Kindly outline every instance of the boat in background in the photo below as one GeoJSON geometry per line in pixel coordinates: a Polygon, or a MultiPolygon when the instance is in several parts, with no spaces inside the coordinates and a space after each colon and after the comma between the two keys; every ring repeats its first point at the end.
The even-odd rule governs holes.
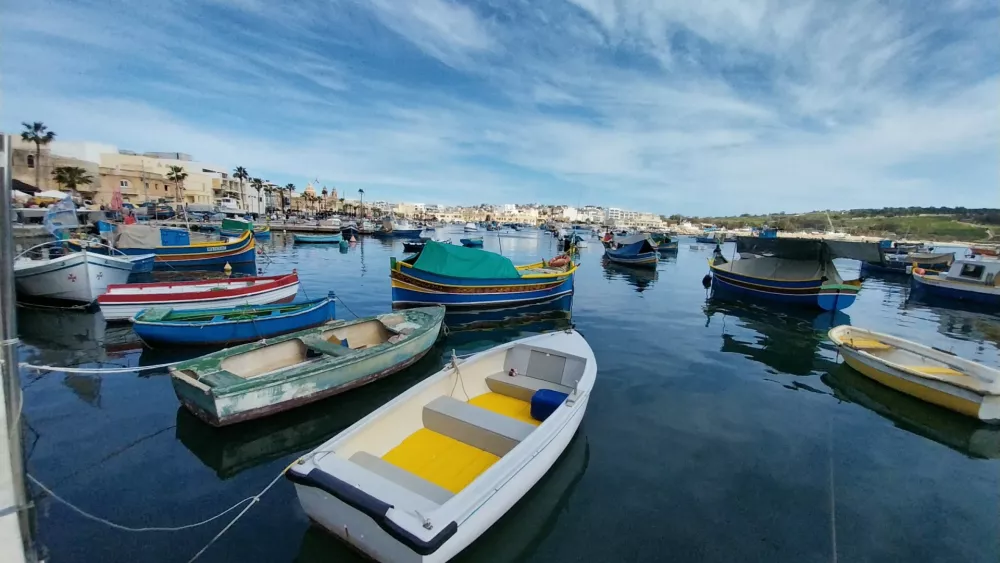
{"type": "Polygon", "coordinates": [[[214,426],[223,426],[280,412],[364,385],[402,370],[423,357],[436,341],[441,331],[444,315],[444,307],[426,307],[347,321],[340,321],[278,337],[265,342],[240,345],[178,364],[170,368],[173,387],[180,402],[195,415],[214,426]]]}
{"type": "Polygon", "coordinates": [[[573,293],[573,277],[577,267],[570,259],[565,258],[557,263],[540,262],[523,266],[516,266],[506,257],[490,252],[430,241],[426,243],[421,252],[403,259],[390,258],[390,272],[393,306],[407,306],[429,304],[442,304],[452,307],[476,307],[524,304],[548,300],[573,293]]]}
{"type": "Polygon", "coordinates": [[[426,241],[417,241],[409,240],[402,243],[404,252],[418,252],[423,249],[426,241]]]}
{"type": "MultiPolygon", "coordinates": [[[[255,239],[251,231],[244,232],[239,238],[226,241],[213,241],[190,243],[190,233],[182,230],[148,225],[135,224],[131,225],[118,225],[114,233],[109,233],[112,245],[116,251],[129,255],[155,254],[154,270],[185,268],[193,268],[204,269],[222,267],[226,264],[254,263],[256,258],[255,239]]],[[[78,241],[69,240],[66,244],[72,250],[77,251],[82,249],[78,241]]],[[[113,253],[108,250],[92,249],[104,253],[113,253]]]]}
{"type": "Polygon", "coordinates": [[[256,226],[250,221],[240,218],[225,218],[222,222],[219,232],[222,237],[240,237],[245,232],[252,231],[256,239],[261,240],[270,240],[270,225],[256,226]]]}
{"type": "Polygon", "coordinates": [[[976,245],[971,247],[970,248],[970,253],[974,256],[983,256],[996,258],[1000,253],[1000,246],[994,245],[976,245]]]}
{"type": "Polygon", "coordinates": [[[352,237],[356,238],[360,235],[360,231],[357,225],[353,220],[345,224],[342,224],[341,230],[341,234],[344,239],[348,240],[352,237]]]}
{"type": "MultiPolygon", "coordinates": [[[[91,304],[113,284],[125,284],[133,270],[133,262],[126,256],[111,256],[84,249],[61,256],[48,258],[29,258],[23,253],[14,259],[13,266],[15,287],[20,296],[35,299],[47,299],[86,304],[91,304]]],[[[39,246],[58,245],[59,241],[46,243],[39,246]]],[[[39,250],[38,246],[28,250],[39,250]]]]}
{"type": "Polygon", "coordinates": [[[719,254],[709,261],[712,279],[713,294],[755,298],[802,306],[817,307],[824,310],[843,310],[854,302],[861,287],[861,280],[843,281],[832,260],[838,257],[867,261],[880,259],[877,243],[809,239],[749,237],[738,237],[736,245],[741,259],[729,261],[719,254]]]}
{"type": "Polygon", "coordinates": [[[173,346],[204,346],[227,345],[260,340],[306,329],[332,321],[335,317],[335,297],[331,291],[329,297],[299,303],[276,305],[248,305],[222,309],[176,310],[172,308],[152,308],[139,311],[132,320],[133,331],[150,347],[173,346]]]}
{"type": "Polygon", "coordinates": [[[896,273],[906,275],[910,273],[909,268],[914,266],[925,270],[948,271],[955,258],[953,252],[941,253],[922,252],[898,253],[883,253],[880,262],[861,262],[862,269],[869,272],[890,273],[896,273]]]}
{"type": "Polygon", "coordinates": [[[339,244],[343,239],[340,234],[299,234],[297,233],[293,235],[294,243],[330,244],[339,244]]]}
{"type": "Polygon", "coordinates": [[[936,405],[994,424],[1000,423],[1000,370],[960,358],[949,352],[926,346],[894,336],[849,326],[839,326],[829,330],[829,337],[837,346],[846,363],[860,373],[886,386],[936,405]]]}
{"type": "Polygon", "coordinates": [[[932,296],[956,300],[982,303],[992,305],[1000,305],[1000,260],[988,259],[974,259],[962,258],[955,260],[947,272],[939,273],[919,268],[913,269],[911,277],[914,289],[932,296]]]}
{"type": "Polygon", "coordinates": [[[464,225],[463,230],[466,232],[474,232],[478,231],[478,228],[476,224],[471,222],[469,222],[464,225]]]}
{"type": "Polygon", "coordinates": [[[616,236],[611,244],[605,248],[605,255],[609,261],[624,265],[636,267],[648,267],[655,268],[658,260],[656,250],[646,233],[640,233],[621,237],[616,236]]]}
{"type": "Polygon", "coordinates": [[[482,247],[484,242],[482,237],[476,237],[472,238],[464,238],[460,239],[462,246],[467,247],[482,247]]]}
{"type": "Polygon", "coordinates": [[[289,274],[273,276],[230,278],[214,280],[207,280],[109,285],[105,293],[96,299],[106,320],[129,320],[142,310],[156,307],[173,309],[177,311],[215,308],[222,309],[245,305],[255,305],[277,303],[292,300],[299,290],[298,274],[294,271],[289,274]]]}
{"type": "Polygon", "coordinates": [[[497,346],[442,369],[317,448],[287,472],[304,511],[315,522],[376,561],[446,562],[470,545],[506,513],[552,468],[575,434],[585,414],[597,374],[595,354],[579,332],[565,331],[525,338],[497,346]]]}
{"type": "Polygon", "coordinates": [[[383,219],[381,230],[375,233],[383,236],[394,237],[408,238],[412,239],[419,238],[422,228],[413,225],[405,220],[401,220],[390,217],[383,219]]]}

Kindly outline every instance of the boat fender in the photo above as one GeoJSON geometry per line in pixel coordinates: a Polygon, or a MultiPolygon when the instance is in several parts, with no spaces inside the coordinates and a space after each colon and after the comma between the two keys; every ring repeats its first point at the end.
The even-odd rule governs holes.
{"type": "Polygon", "coordinates": [[[711,275],[706,274],[703,278],[702,280],[703,288],[708,289],[711,285],[712,280],[711,275]]]}

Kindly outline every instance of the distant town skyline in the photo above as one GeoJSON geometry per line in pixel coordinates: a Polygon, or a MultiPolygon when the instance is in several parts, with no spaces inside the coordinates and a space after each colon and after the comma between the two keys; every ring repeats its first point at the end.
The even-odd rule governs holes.
{"type": "Polygon", "coordinates": [[[101,141],[138,151],[181,151],[228,168],[244,166],[278,184],[304,185],[314,178],[352,194],[361,188],[390,200],[474,203],[484,200],[600,205],[701,216],[901,205],[979,206],[997,196],[1000,126],[1000,44],[994,38],[1000,19],[997,2],[946,0],[909,5],[860,0],[785,5],[767,0],[700,3],[552,0],[525,5],[464,0],[371,1],[307,0],[290,5],[249,0],[177,0],[159,4],[53,1],[11,3],[0,22],[5,50],[0,66],[4,79],[3,131],[17,131],[21,121],[43,121],[63,139],[101,141]]]}

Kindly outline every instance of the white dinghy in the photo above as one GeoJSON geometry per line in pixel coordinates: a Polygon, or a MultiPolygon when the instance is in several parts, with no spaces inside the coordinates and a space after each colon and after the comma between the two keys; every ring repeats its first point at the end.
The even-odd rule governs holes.
{"type": "Polygon", "coordinates": [[[597,372],[593,351],[581,335],[572,330],[530,337],[501,345],[452,364],[420,383],[308,454],[288,471],[304,511],[315,522],[379,562],[445,562],[458,554],[507,512],[551,467],[574,435],[584,415],[597,372]]]}
{"type": "MultiPolygon", "coordinates": [[[[23,253],[13,261],[16,290],[23,296],[38,299],[54,299],[89,304],[93,302],[107,290],[108,285],[126,283],[133,269],[133,263],[125,256],[110,256],[86,250],[82,250],[56,257],[30,258],[23,253]]],[[[42,246],[58,243],[46,243],[28,250],[36,249],[42,246]]]]}

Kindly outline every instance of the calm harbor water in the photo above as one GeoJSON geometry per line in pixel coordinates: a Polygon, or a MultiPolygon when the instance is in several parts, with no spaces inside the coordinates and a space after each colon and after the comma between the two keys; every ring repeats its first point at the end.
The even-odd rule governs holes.
{"type": "MultiPolygon", "coordinates": [[[[587,337],[599,362],[598,378],[582,428],[551,473],[482,538],[458,558],[462,561],[816,561],[997,562],[1000,552],[1000,428],[992,428],[877,386],[841,364],[825,333],[833,324],[848,323],[911,338],[993,366],[1000,366],[1000,317],[984,311],[954,309],[911,301],[906,278],[868,278],[855,305],[836,316],[709,299],[702,284],[711,247],[691,250],[685,238],[677,255],[661,260],[655,273],[602,265],[600,244],[595,238],[582,253],[573,301],[512,311],[499,329],[496,316],[449,315],[452,332],[417,365],[380,382],[273,418],[222,429],[209,428],[180,409],[165,371],[96,376],[22,371],[29,472],[62,496],[90,512],[126,526],[176,526],[197,522],[261,490],[290,462],[439,368],[455,349],[460,355],[517,337],[573,325],[587,337]],[[572,317],[558,309],[572,305],[572,317]]],[[[292,246],[291,237],[275,234],[257,264],[267,275],[297,269],[302,279],[301,299],[338,293],[338,318],[379,314],[390,309],[389,256],[402,256],[401,243],[367,238],[344,253],[335,246],[292,246]]],[[[197,529],[177,532],[125,533],[81,517],[43,494],[37,498],[37,535],[52,561],[185,562],[223,527],[229,516],[197,529]]],[[[206,561],[355,562],[359,557],[323,532],[312,528],[299,507],[291,484],[282,480],[200,559],[206,561]]],[[[67,366],[153,365],[197,354],[140,349],[128,327],[106,326],[100,315],[20,308],[22,362],[67,366]]],[[[486,246],[522,263],[558,254],[553,238],[533,231],[486,237],[486,246]]],[[[857,262],[837,263],[845,278],[857,271],[857,262]]],[[[457,241],[460,232],[442,233],[457,241]]]]}

